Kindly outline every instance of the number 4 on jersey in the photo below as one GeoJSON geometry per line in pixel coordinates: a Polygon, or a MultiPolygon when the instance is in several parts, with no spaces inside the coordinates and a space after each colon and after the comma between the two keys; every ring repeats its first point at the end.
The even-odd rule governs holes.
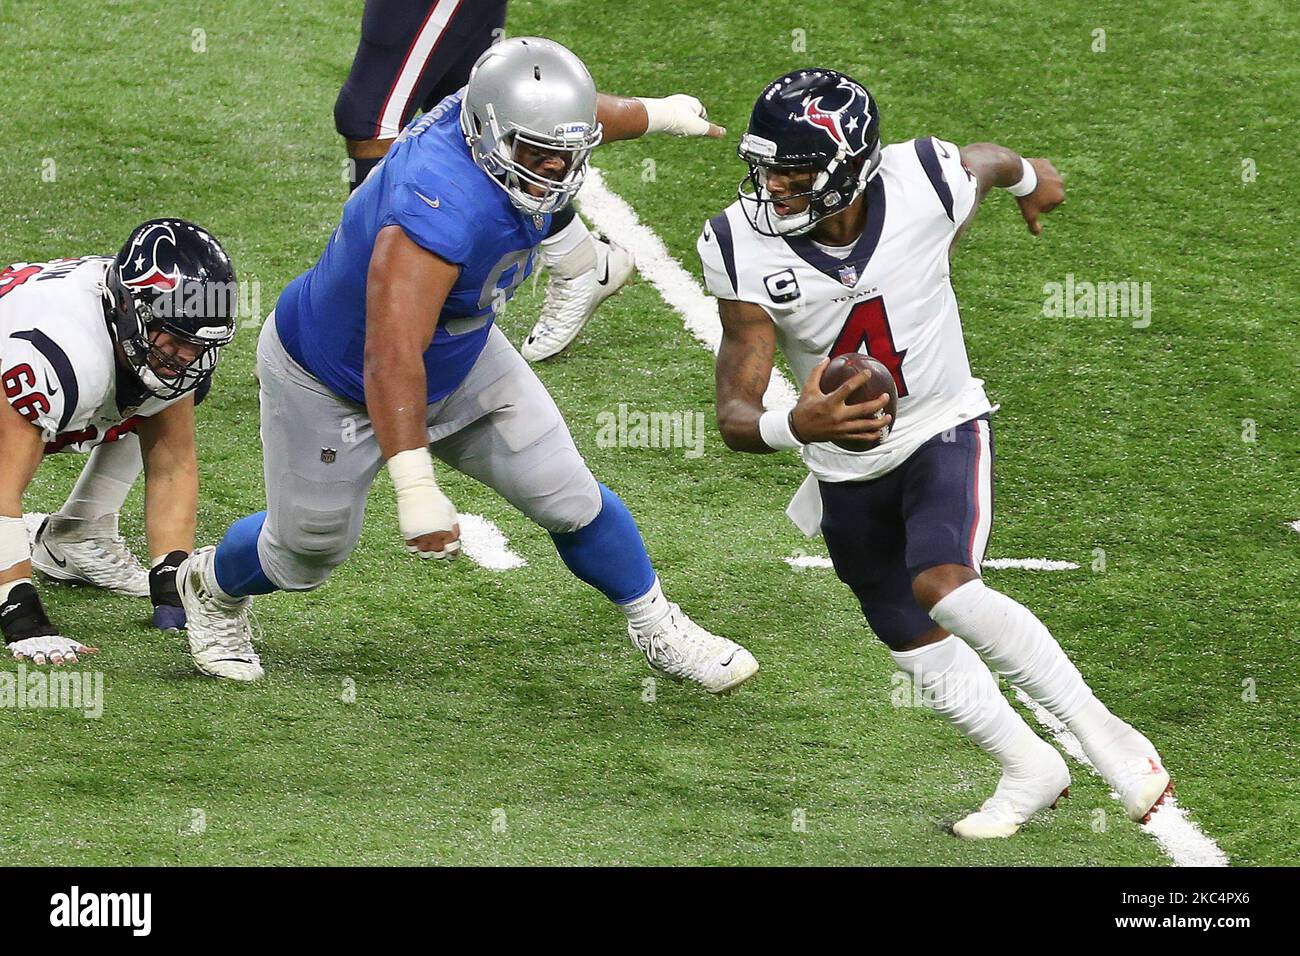
{"type": "Polygon", "coordinates": [[[830,353],[829,358],[858,351],[864,343],[868,354],[882,363],[892,374],[900,398],[909,393],[902,372],[902,365],[907,349],[900,352],[895,349],[892,331],[882,297],[877,296],[853,307],[830,353]]]}

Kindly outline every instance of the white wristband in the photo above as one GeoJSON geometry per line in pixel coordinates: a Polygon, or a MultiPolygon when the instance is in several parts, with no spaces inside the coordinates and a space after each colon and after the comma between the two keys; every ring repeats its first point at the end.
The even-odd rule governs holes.
{"type": "Polygon", "coordinates": [[[1006,188],[1013,196],[1022,197],[1029,195],[1036,189],[1038,182],[1036,171],[1027,159],[1021,157],[1022,169],[1022,177],[1018,182],[1006,188]]]}
{"type": "Polygon", "coordinates": [[[803,447],[803,443],[796,438],[791,427],[789,420],[791,408],[778,409],[765,411],[760,417],[759,424],[760,435],[765,444],[775,450],[797,449],[803,447]]]}
{"type": "Polygon", "coordinates": [[[403,538],[409,541],[436,532],[450,532],[458,520],[454,507],[438,486],[434,475],[432,458],[427,448],[419,448],[400,452],[389,459],[387,465],[397,496],[399,527],[403,538]]]}

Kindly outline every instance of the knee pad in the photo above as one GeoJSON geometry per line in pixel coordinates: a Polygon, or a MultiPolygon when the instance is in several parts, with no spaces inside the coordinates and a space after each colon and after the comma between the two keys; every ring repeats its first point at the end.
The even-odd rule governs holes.
{"type": "Polygon", "coordinates": [[[291,510],[289,527],[276,527],[264,536],[259,554],[270,580],[285,590],[310,590],[322,585],[335,568],[344,562],[354,548],[359,535],[353,525],[351,508],[320,509],[298,504],[291,510]]]}
{"type": "Polygon", "coordinates": [[[554,489],[521,504],[521,509],[527,516],[548,532],[563,533],[576,531],[590,524],[601,513],[602,501],[599,485],[581,457],[575,450],[572,456],[560,456],[550,473],[547,485],[554,489]]]}

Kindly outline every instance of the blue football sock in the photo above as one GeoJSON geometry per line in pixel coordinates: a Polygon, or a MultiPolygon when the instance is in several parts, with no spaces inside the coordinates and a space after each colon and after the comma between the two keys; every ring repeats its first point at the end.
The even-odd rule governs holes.
{"type": "Polygon", "coordinates": [[[576,577],[600,591],[616,604],[626,604],[645,595],[654,586],[655,574],[634,518],[620,498],[601,483],[602,510],[591,523],[575,532],[552,533],[552,538],[563,561],[576,577]]]}
{"type": "Polygon", "coordinates": [[[266,512],[260,512],[241,519],[230,526],[217,548],[215,558],[215,573],[219,586],[227,595],[237,598],[246,596],[270,593],[279,589],[266,575],[258,555],[257,544],[266,516],[266,512]]]}

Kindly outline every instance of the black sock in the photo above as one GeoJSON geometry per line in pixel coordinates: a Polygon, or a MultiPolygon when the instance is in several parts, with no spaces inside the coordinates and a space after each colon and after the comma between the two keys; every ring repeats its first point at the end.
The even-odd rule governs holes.
{"type": "Polygon", "coordinates": [[[351,168],[350,191],[354,191],[367,177],[373,168],[381,161],[382,157],[374,158],[353,158],[351,168]]]}

